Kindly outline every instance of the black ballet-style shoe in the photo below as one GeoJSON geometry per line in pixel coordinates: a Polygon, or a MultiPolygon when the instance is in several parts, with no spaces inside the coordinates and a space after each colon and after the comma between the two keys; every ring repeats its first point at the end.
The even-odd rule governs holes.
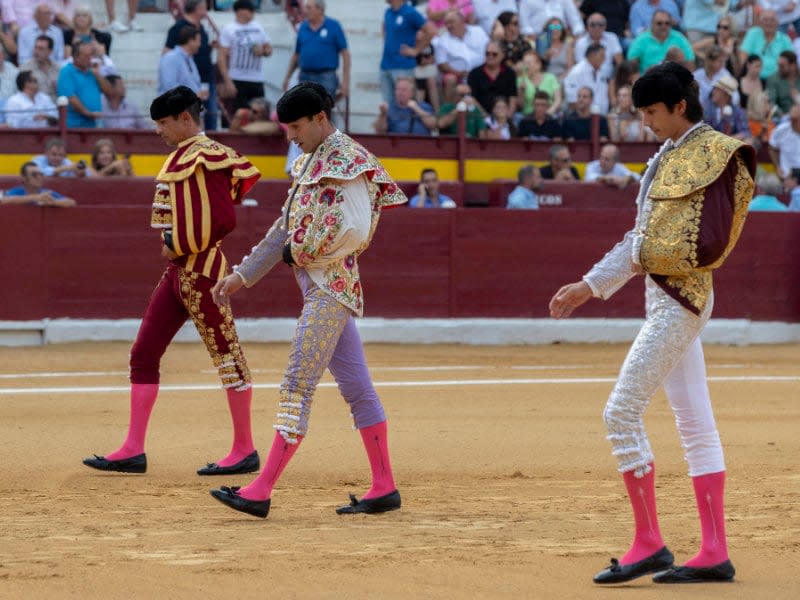
{"type": "Polygon", "coordinates": [[[733,581],[735,574],[735,569],[730,559],[711,567],[673,566],[667,570],[657,574],[653,578],[654,583],[694,583],[717,582],[729,582],[733,581]]]}
{"type": "Polygon", "coordinates": [[[220,466],[216,463],[209,463],[204,467],[197,470],[197,474],[203,476],[223,475],[244,474],[257,471],[260,467],[260,459],[257,451],[254,451],[243,459],[233,465],[224,467],[220,466]]]}
{"type": "Polygon", "coordinates": [[[271,500],[258,501],[246,499],[239,494],[239,486],[230,487],[222,486],[218,489],[213,489],[209,492],[214,498],[233,509],[242,512],[261,518],[266,518],[269,512],[271,500]]]}
{"type": "Polygon", "coordinates": [[[102,456],[94,455],[94,458],[84,458],[83,464],[92,468],[104,471],[111,471],[127,473],[145,473],[147,468],[146,454],[144,453],[124,459],[118,460],[109,460],[102,456]]]}
{"type": "Polygon", "coordinates": [[[593,581],[597,584],[609,584],[620,583],[632,580],[647,574],[663,571],[672,567],[674,560],[673,554],[665,546],[653,554],[641,560],[631,564],[624,565],[620,564],[616,558],[611,558],[611,565],[593,577],[593,581]]]}
{"type": "Polygon", "coordinates": [[[401,498],[398,490],[394,490],[393,492],[376,498],[358,500],[355,495],[350,494],[350,504],[336,508],[336,514],[370,514],[386,512],[396,510],[401,507],[401,498]]]}

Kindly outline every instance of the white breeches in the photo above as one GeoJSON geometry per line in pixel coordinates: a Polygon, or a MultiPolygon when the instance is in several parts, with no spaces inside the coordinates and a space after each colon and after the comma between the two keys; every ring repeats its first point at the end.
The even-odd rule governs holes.
{"type": "Polygon", "coordinates": [[[604,416],[610,442],[621,473],[634,470],[637,477],[645,476],[654,457],[643,423],[644,412],[658,389],[663,385],[675,418],[691,477],[725,470],[723,453],[712,410],[706,377],[703,351],[699,336],[709,318],[713,308],[713,295],[702,313],[698,316],[684,308],[647,277],[646,282],[646,320],[633,343],[624,362],[617,382],[605,407],[604,416]]]}

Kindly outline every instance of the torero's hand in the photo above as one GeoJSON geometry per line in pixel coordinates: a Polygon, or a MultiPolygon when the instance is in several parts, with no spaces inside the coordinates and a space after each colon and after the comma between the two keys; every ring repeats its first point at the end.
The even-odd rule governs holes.
{"type": "Polygon", "coordinates": [[[569,317],[574,310],[589,300],[592,296],[592,291],[588,284],[584,281],[569,284],[564,286],[558,290],[551,300],[549,306],[551,317],[558,319],[569,317]]]}
{"type": "Polygon", "coordinates": [[[235,273],[232,273],[216,283],[211,290],[213,301],[219,306],[224,306],[229,305],[231,296],[242,287],[244,283],[241,277],[235,273]]]}

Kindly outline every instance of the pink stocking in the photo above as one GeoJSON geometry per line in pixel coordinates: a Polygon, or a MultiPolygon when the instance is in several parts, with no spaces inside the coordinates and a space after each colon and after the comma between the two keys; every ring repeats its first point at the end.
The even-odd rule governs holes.
{"type": "Polygon", "coordinates": [[[262,501],[270,498],[274,486],[299,446],[304,436],[297,436],[297,443],[292,444],[285,441],[280,433],[276,432],[265,467],[256,479],[247,486],[240,489],[239,494],[243,497],[250,500],[262,501]]]}
{"type": "Polygon", "coordinates": [[[725,471],[693,477],[692,480],[701,524],[702,538],[701,547],[697,555],[685,563],[686,566],[697,567],[709,567],[718,565],[728,559],[724,511],[724,497],[725,471]]]}
{"type": "Polygon", "coordinates": [[[233,440],[231,450],[226,457],[216,462],[218,466],[225,467],[232,466],[254,452],[255,448],[253,442],[251,428],[251,411],[252,387],[242,391],[231,389],[227,390],[228,403],[233,427],[233,440]]]}
{"type": "Polygon", "coordinates": [[[635,532],[633,541],[630,549],[619,561],[623,565],[635,563],[653,554],[662,548],[664,544],[659,528],[656,507],[654,466],[651,462],[649,472],[643,477],[637,479],[633,470],[622,473],[633,512],[635,525],[635,532]]]}
{"type": "Polygon", "coordinates": [[[386,495],[396,490],[396,486],[393,477],[388,449],[387,424],[385,420],[374,425],[360,429],[360,433],[369,459],[372,476],[372,485],[368,492],[363,496],[364,500],[386,495]]]}
{"type": "Polygon", "coordinates": [[[130,417],[129,428],[126,440],[118,450],[104,456],[108,460],[123,460],[144,453],[145,440],[149,419],[154,405],[156,401],[159,388],[158,384],[135,384],[131,384],[130,417]]]}

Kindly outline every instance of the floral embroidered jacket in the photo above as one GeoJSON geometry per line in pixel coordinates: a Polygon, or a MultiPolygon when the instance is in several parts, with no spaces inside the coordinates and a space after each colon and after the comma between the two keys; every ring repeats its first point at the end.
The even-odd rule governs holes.
{"type": "Polygon", "coordinates": [[[172,250],[179,256],[174,261],[188,271],[197,273],[217,281],[226,275],[227,262],[220,248],[223,238],[234,229],[236,222],[234,207],[261,176],[259,171],[245,158],[232,149],[201,134],[181,142],[176,150],[169,155],[156,179],[157,183],[151,214],[151,227],[172,233],[172,250]]]}
{"type": "Polygon", "coordinates": [[[363,315],[364,297],[356,259],[368,246],[374,234],[383,207],[403,204],[408,200],[376,158],[361,145],[337,130],[325,139],[312,154],[299,157],[293,165],[294,185],[290,190],[282,212],[265,237],[235,269],[249,288],[281,260],[283,250],[287,243],[295,266],[306,270],[316,285],[359,316],[363,315]]]}
{"type": "Polygon", "coordinates": [[[607,299],[640,270],[645,272],[669,295],[693,313],[700,315],[713,290],[712,270],[718,268],[731,252],[741,233],[754,188],[755,153],[752,147],[701,124],[693,127],[675,147],[667,141],[650,162],[643,178],[637,202],[638,210],[635,228],[583,277],[595,295],[607,299]]]}

